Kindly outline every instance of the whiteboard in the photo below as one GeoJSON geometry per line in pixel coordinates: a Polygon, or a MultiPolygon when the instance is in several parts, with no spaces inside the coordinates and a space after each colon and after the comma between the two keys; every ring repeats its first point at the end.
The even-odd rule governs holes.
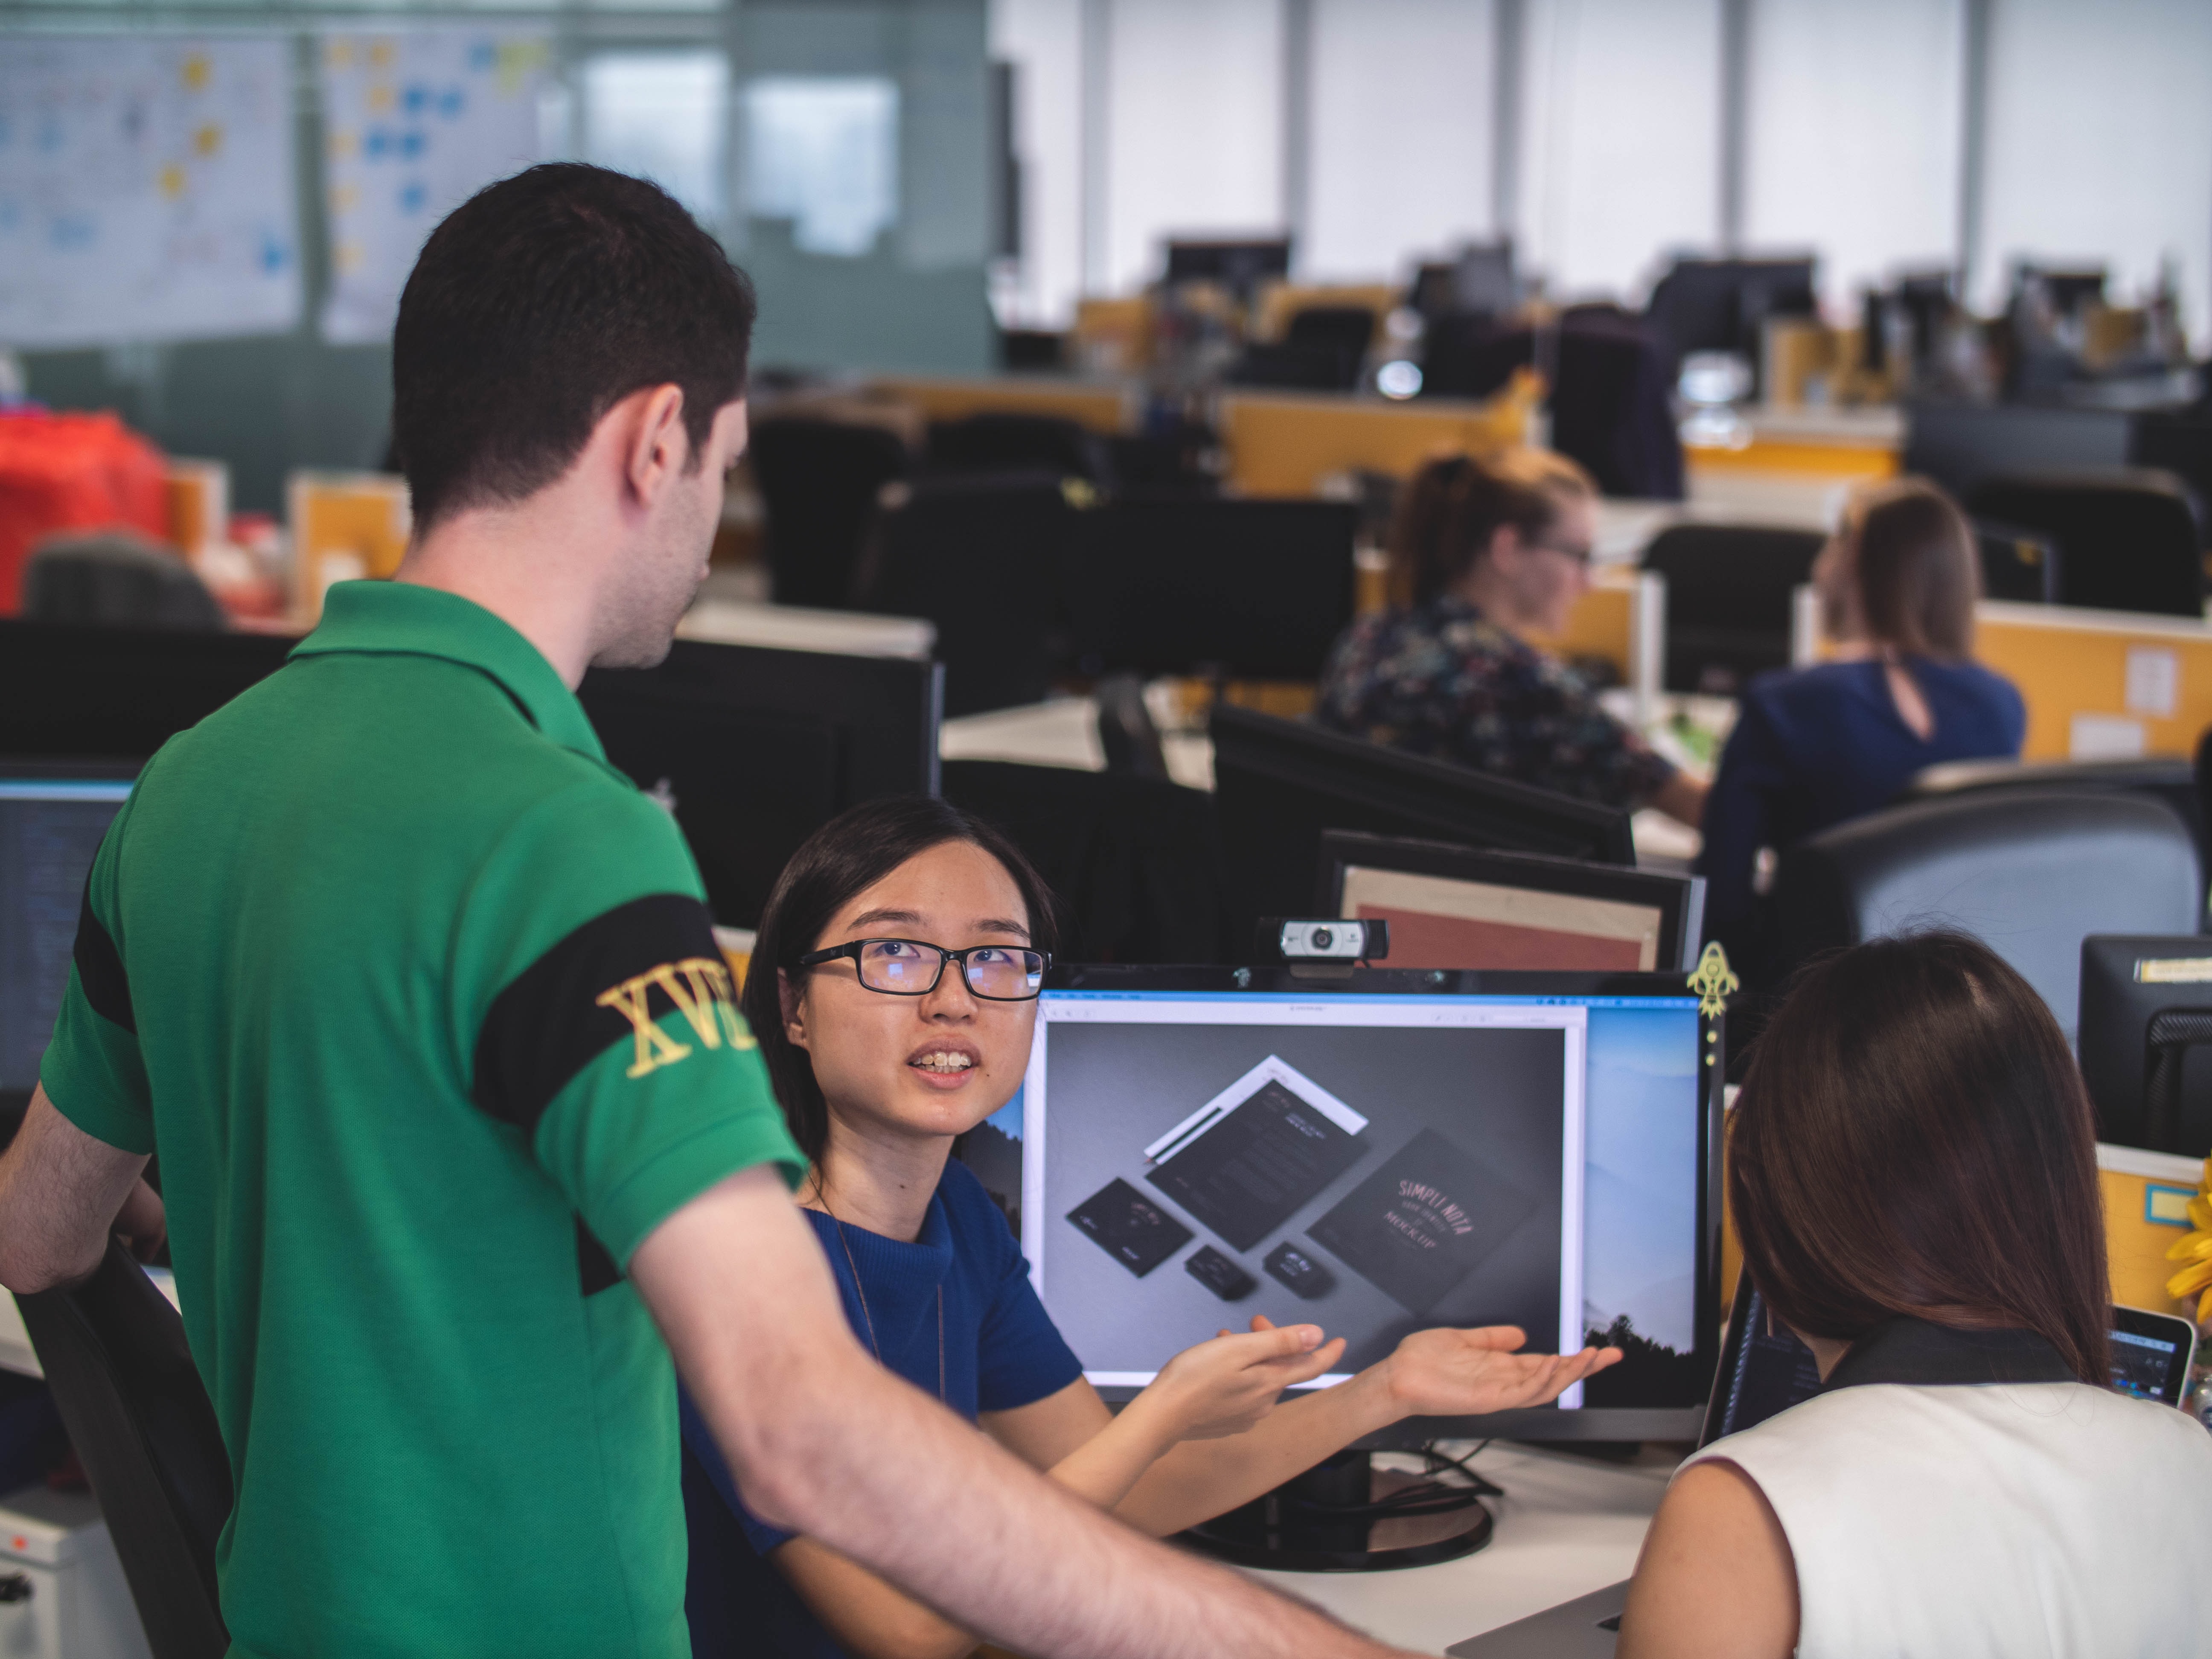
{"type": "Polygon", "coordinates": [[[288,330],[299,321],[302,303],[293,179],[292,47],[286,40],[15,36],[0,52],[0,345],[51,348],[288,330]]]}
{"type": "Polygon", "coordinates": [[[402,290],[423,241],[440,220],[483,185],[543,159],[538,108],[551,61],[551,38],[543,33],[473,28],[325,35],[319,45],[325,125],[325,173],[331,244],[331,278],[321,321],[325,337],[343,343],[380,343],[389,339],[402,290]]]}

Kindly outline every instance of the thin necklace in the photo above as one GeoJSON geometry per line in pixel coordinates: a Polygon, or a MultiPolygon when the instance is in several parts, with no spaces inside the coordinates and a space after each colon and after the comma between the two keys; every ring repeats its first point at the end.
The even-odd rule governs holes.
{"type": "MultiPolygon", "coordinates": [[[[830,1206],[824,1190],[817,1178],[817,1194],[824,1212],[832,1219],[848,1264],[872,1347],[880,1365],[885,1363],[857,1266],[847,1235],[846,1225],[830,1206]]],[[[941,1279],[937,1285],[936,1302],[938,1346],[938,1395],[940,1404],[945,1404],[947,1399],[943,1285],[941,1279]]]]}

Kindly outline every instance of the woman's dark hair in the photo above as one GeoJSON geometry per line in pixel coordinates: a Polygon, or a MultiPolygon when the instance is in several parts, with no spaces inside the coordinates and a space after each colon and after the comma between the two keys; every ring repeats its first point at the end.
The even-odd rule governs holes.
{"type": "Polygon", "coordinates": [[[650,181],[575,162],[537,166],[483,189],[438,224],[425,243],[402,294],[392,341],[392,445],[406,476],[418,530],[466,508],[521,500],[562,476],[608,409],[639,388],[677,384],[696,471],[720,409],[744,395],[756,303],[750,281],[683,206],[650,181]]]}
{"type": "Polygon", "coordinates": [[[1461,453],[1432,460],[1420,468],[1405,490],[1389,534],[1390,599],[1398,605],[1425,604],[1450,591],[1487,551],[1497,531],[1510,525],[1525,538],[1537,539],[1553,529],[1566,501],[1579,497],[1595,498],[1597,487],[1577,462],[1553,452],[1522,447],[1484,459],[1461,453]]]}
{"type": "Polygon", "coordinates": [[[1853,581],[1869,638],[1908,655],[1958,659],[1972,653],[1975,603],[1980,596],[1979,556],[1975,534],[1963,513],[1942,489],[1922,479],[1906,479],[1876,487],[1853,504],[1848,519],[1854,538],[1853,581]]]}
{"type": "Polygon", "coordinates": [[[2106,1386],[2110,1300],[2090,1101],[2063,1034],[2043,1000],[2018,973],[1975,939],[1940,931],[1867,943],[1817,961],[1803,970],[1756,1044],[1729,1130],[1727,1191],[1749,1275],[1779,1317],[1802,1334],[1849,1341],[1899,1314],[1963,1330],[2029,1329],[2047,1339],[2081,1382],[2106,1386]]]}
{"type": "Polygon", "coordinates": [[[845,904],[915,856],[948,842],[966,842],[990,854],[1005,868],[1023,898],[1033,946],[1045,951],[1055,948],[1055,901],[1047,884],[1018,848],[996,827],[939,799],[910,795],[866,802],[839,815],[813,834],[785,866],[766,902],[741,998],[741,1007],[765,1062],[774,1090],[794,1139],[810,1162],[819,1162],[827,1139],[827,1107],[807,1053],[788,1041],[781,1005],[777,970],[796,981],[811,970],[799,966],[799,958],[817,948],[823,932],[845,904]]]}

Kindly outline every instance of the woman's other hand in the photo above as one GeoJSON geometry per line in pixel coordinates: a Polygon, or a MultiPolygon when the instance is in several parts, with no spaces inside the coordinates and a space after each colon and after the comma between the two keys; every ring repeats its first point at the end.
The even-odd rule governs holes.
{"type": "Polygon", "coordinates": [[[1468,1329],[1437,1328],[1409,1334],[1379,1369],[1397,1415],[1473,1416],[1547,1404],[1571,1386],[1622,1358],[1619,1348],[1586,1348],[1572,1355],[1521,1353],[1526,1334],[1515,1327],[1488,1327],[1468,1329]]]}
{"type": "Polygon", "coordinates": [[[1255,1316],[1251,1333],[1235,1334],[1227,1332],[1175,1355],[1127,1410],[1144,1410],[1161,1442],[1220,1438],[1241,1433],[1260,1422],[1274,1406],[1283,1389],[1322,1375],[1340,1358],[1346,1346],[1343,1339],[1326,1340],[1319,1327],[1302,1324],[1279,1328],[1263,1316],[1255,1316]]]}

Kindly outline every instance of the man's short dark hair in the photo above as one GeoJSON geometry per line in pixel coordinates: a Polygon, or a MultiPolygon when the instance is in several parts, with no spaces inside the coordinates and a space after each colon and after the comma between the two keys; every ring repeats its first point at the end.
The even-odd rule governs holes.
{"type": "Polygon", "coordinates": [[[520,501],[557,479],[577,458],[599,420],[620,399],[645,386],[678,385],[696,467],[720,408],[743,395],[756,302],[749,279],[679,204],[653,183],[588,165],[562,163],[538,166],[485,188],[456,210],[428,237],[403,294],[393,342],[393,438],[420,527],[471,507],[520,501]]]}

